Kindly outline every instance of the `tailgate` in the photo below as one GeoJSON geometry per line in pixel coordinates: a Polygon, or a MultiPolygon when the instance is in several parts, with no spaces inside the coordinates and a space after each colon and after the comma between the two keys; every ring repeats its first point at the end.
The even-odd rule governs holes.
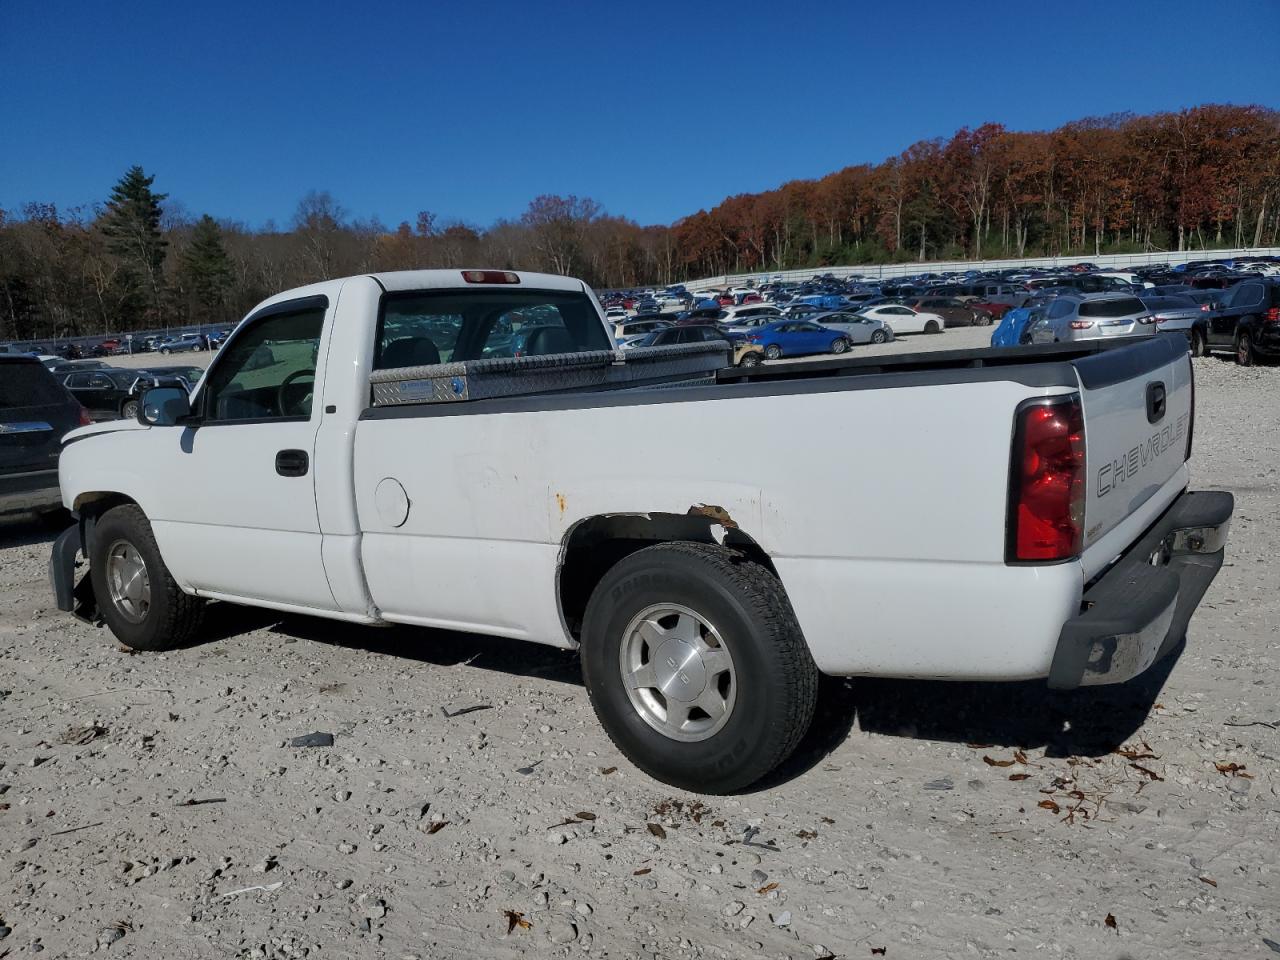
{"type": "Polygon", "coordinates": [[[1191,365],[1186,340],[1182,336],[1157,335],[1126,347],[1105,351],[1073,362],[1080,378],[1085,427],[1087,475],[1084,527],[1084,548],[1094,544],[1158,492],[1186,460],[1192,405],[1191,365]]]}

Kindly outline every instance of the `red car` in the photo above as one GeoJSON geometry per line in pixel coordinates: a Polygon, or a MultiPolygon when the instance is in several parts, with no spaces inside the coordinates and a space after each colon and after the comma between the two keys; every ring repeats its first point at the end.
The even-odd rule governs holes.
{"type": "Polygon", "coordinates": [[[719,295],[716,299],[721,306],[729,306],[735,304],[735,299],[733,295],[727,293],[719,295]]]}
{"type": "Polygon", "coordinates": [[[998,321],[1012,308],[1012,305],[1007,303],[994,303],[983,300],[974,300],[967,303],[967,307],[985,314],[990,318],[987,323],[998,321]]]}
{"type": "Polygon", "coordinates": [[[745,304],[760,303],[764,302],[762,296],[757,293],[749,293],[742,296],[740,303],[745,304]]]}

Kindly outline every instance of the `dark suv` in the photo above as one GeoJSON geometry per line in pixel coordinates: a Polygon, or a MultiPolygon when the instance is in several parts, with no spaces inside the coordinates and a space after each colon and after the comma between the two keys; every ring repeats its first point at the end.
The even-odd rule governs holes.
{"type": "Polygon", "coordinates": [[[1251,365],[1265,359],[1280,358],[1280,281],[1269,278],[1250,278],[1239,283],[1228,292],[1218,309],[1208,312],[1200,325],[1193,329],[1193,353],[1231,349],[1237,362],[1242,365],[1251,365]],[[1197,332],[1204,338],[1197,344],[1197,332]]]}
{"type": "Polygon", "coordinates": [[[57,469],[62,436],[70,430],[90,422],[88,415],[42,364],[33,357],[0,355],[0,516],[23,513],[52,513],[60,507],[61,499],[57,469]]]}

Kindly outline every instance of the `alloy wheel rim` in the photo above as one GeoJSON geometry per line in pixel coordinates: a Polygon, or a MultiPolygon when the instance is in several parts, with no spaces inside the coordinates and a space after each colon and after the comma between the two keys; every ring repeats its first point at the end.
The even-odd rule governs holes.
{"type": "Polygon", "coordinates": [[[708,620],[688,607],[669,602],[646,607],[627,625],[620,648],[619,669],[630,704],[647,725],[659,733],[678,742],[699,742],[716,735],[730,718],[736,703],[737,683],[733,659],[719,632],[708,620]]]}
{"type": "Polygon", "coordinates": [[[137,624],[145,620],[150,608],[151,596],[149,577],[145,562],[134,545],[124,540],[118,540],[112,544],[107,553],[106,568],[106,578],[111,602],[116,611],[129,622],[137,624]]]}

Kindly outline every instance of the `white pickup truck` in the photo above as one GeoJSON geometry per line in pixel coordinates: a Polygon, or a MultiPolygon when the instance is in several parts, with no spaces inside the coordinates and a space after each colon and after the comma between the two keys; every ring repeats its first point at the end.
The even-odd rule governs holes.
{"type": "Polygon", "coordinates": [[[1230,493],[1187,492],[1193,418],[1192,370],[1183,338],[823,360],[744,371],[725,367],[729,347],[718,342],[617,352],[592,291],[572,278],[505,271],[441,270],[376,274],[321,283],[270,298],[241,322],[190,395],[173,388],[148,391],[137,420],[97,424],[69,433],[59,460],[62,500],[78,520],[55,544],[49,570],[59,607],[106,625],[127,646],[162,650],[191,640],[210,599],[367,624],[400,623],[510,637],[579,651],[587,689],[600,721],[622,752],[656,779],[709,793],[737,790],[765,775],[795,748],[813,714],[819,674],[991,680],[1045,679],[1054,687],[1125,682],[1182,641],[1190,616],[1221,565],[1233,502],[1230,493]]]}

